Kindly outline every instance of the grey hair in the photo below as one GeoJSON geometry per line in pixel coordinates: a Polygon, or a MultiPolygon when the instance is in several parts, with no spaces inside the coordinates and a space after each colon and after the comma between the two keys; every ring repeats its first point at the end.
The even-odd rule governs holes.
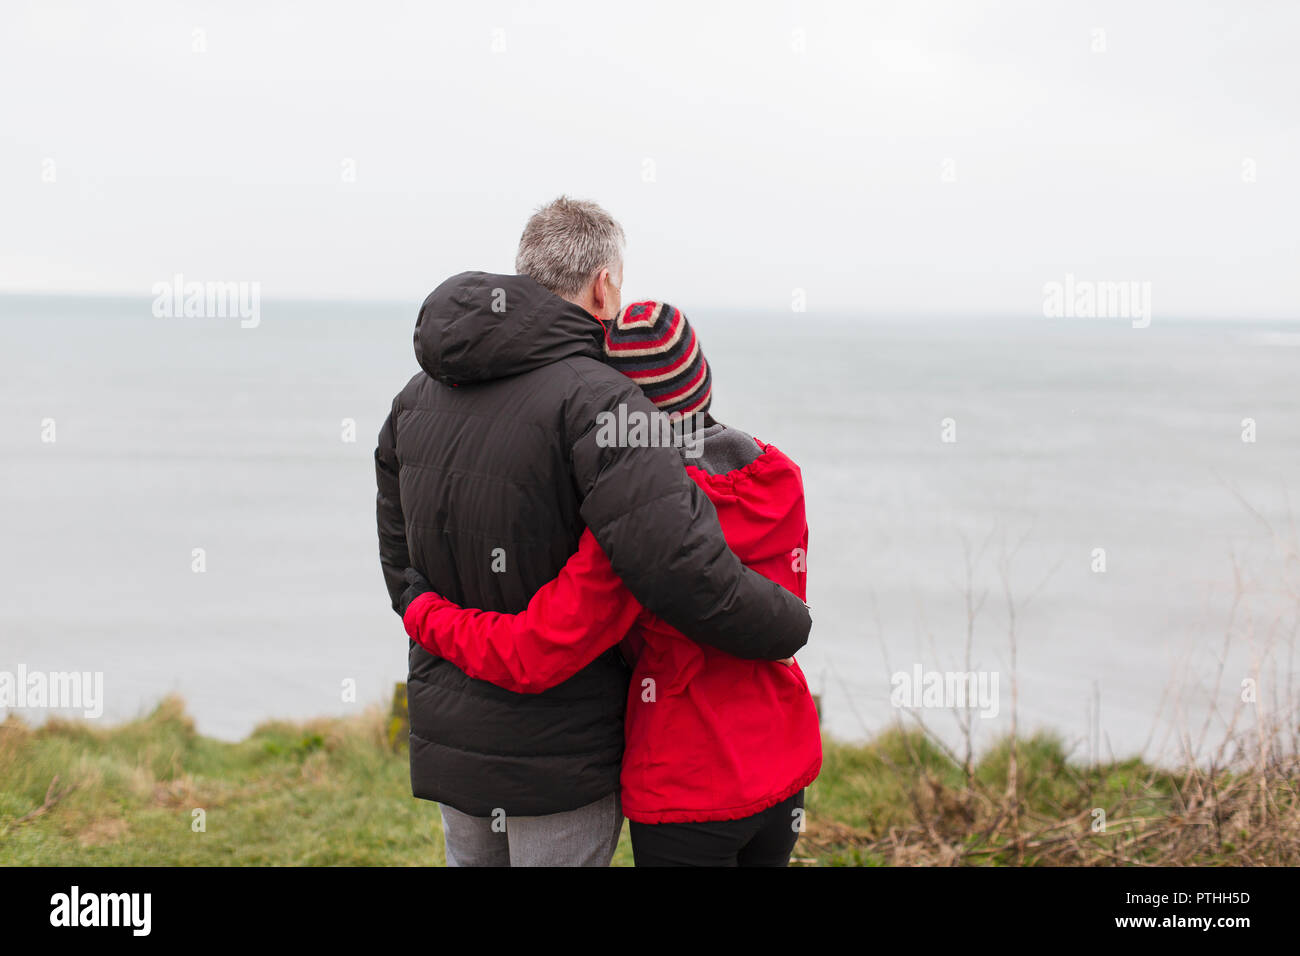
{"type": "Polygon", "coordinates": [[[603,269],[621,265],[626,240],[622,226],[596,203],[562,196],[536,210],[527,223],[520,240],[515,264],[517,273],[530,277],[555,294],[563,296],[577,295],[603,269]]]}

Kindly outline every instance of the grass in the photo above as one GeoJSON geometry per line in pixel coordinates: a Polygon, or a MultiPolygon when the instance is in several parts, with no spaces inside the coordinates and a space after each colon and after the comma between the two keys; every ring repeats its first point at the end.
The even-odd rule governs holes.
{"type": "Polygon", "coordinates": [[[353,720],[318,720],[299,725],[268,722],[240,743],[225,743],[198,735],[181,702],[172,697],[146,718],[114,728],[93,730],[80,723],[52,720],[34,731],[11,717],[0,729],[0,863],[63,865],[394,865],[442,862],[443,847],[436,806],[411,798],[405,759],[383,747],[383,717],[377,711],[353,720]],[[205,812],[205,832],[195,832],[195,808],[205,812]],[[21,817],[44,805],[48,808],[19,823],[21,817]]]}
{"type": "Polygon", "coordinates": [[[823,775],[809,792],[809,828],[795,854],[816,865],[1198,865],[1300,865],[1300,766],[1293,757],[1259,767],[1159,769],[1136,759],[1083,768],[1070,762],[1064,742],[1050,733],[1023,740],[1004,739],[968,770],[922,732],[893,729],[863,747],[826,741],[823,775]]]}
{"type": "MultiPolygon", "coordinates": [[[[410,796],[406,753],[387,746],[387,715],[378,708],[358,718],[263,724],[245,741],[230,744],[198,735],[180,700],[168,698],[145,718],[110,729],[54,719],[35,729],[12,716],[0,726],[0,865],[423,865],[443,863],[444,852],[437,808],[410,796]],[[203,811],[204,830],[195,831],[195,810],[203,811]]],[[[794,855],[802,865],[1177,864],[1300,864],[1300,809],[1295,761],[1228,770],[1159,771],[1136,760],[1083,769],[1069,763],[1063,743],[1050,736],[1001,742],[968,770],[923,733],[894,729],[863,746],[826,741],[824,773],[808,792],[807,828],[794,855]],[[1095,832],[1096,808],[1106,812],[1106,832],[1095,832]]],[[[632,863],[625,825],[614,864],[632,863]]]]}

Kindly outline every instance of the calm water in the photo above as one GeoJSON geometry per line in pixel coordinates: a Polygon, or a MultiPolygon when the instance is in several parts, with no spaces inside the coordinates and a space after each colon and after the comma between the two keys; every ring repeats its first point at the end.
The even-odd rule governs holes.
{"type": "MultiPolygon", "coordinates": [[[[974,626],[973,668],[1000,672],[1001,715],[977,722],[977,743],[1005,728],[1010,708],[1010,646],[1002,567],[1016,602],[1020,724],[1056,728],[1088,754],[1091,700],[1100,700],[1100,752],[1163,752],[1171,727],[1199,730],[1210,701],[1233,598],[1234,555],[1244,582],[1218,702],[1228,710],[1256,661],[1270,695],[1295,687],[1288,658],[1296,605],[1280,596],[1286,574],[1300,576],[1264,523],[1288,537],[1288,502],[1300,502],[1300,335],[1292,326],[1154,323],[1145,330],[1100,321],[897,320],[693,313],[715,374],[715,415],[780,446],[803,465],[810,513],[810,598],[817,626],[801,660],[835,735],[863,738],[899,717],[889,702],[891,673],[905,669],[965,669],[964,540],[971,545],[976,595],[988,593],[974,626]],[[1242,442],[1242,419],[1256,420],[1257,441],[1242,442]],[[1093,572],[1094,548],[1105,548],[1106,573],[1093,572]],[[940,440],[945,418],[955,420],[956,442],[940,440]]],[[[393,395],[415,369],[411,345],[414,306],[263,302],[261,326],[242,330],[237,319],[153,319],[148,301],[0,298],[0,669],[104,671],[106,721],[135,717],[169,691],[183,695],[203,732],[237,739],[265,718],[342,714],[386,698],[405,671],[406,640],[379,578],[373,517],[373,442],[393,395]],[[205,549],[206,573],[192,573],[192,549],[205,549]],[[42,443],[42,420],[55,419],[56,442],[42,443]],[[359,702],[343,703],[341,685],[354,679],[359,702]],[[356,421],[356,442],[343,441],[343,420],[356,421]]],[[[957,721],[942,709],[921,715],[950,740],[957,721]]]]}

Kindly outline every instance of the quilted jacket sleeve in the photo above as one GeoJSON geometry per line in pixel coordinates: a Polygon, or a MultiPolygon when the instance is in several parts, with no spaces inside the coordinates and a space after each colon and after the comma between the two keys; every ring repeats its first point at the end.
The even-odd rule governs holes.
{"type": "Polygon", "coordinates": [[[741,658],[779,660],[792,656],[806,644],[812,624],[808,606],[790,591],[744,566],[728,546],[713,506],[702,489],[687,476],[677,448],[610,442],[610,415],[653,415],[658,412],[636,385],[619,375],[615,381],[596,381],[576,397],[569,412],[574,477],[582,500],[581,515],[608,557],[615,572],[644,606],[688,637],[741,658]]]}

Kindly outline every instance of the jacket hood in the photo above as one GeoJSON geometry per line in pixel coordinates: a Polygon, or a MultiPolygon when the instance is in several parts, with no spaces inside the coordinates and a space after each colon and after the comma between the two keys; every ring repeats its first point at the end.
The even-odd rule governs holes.
{"type": "Polygon", "coordinates": [[[759,442],[762,452],[752,463],[727,473],[711,474],[687,464],[687,473],[702,486],[722,518],[724,511],[735,512],[724,517],[728,545],[743,562],[750,563],[789,553],[803,544],[807,530],[804,492],[801,472],[797,464],[774,445],[759,442]]]}
{"type": "Polygon", "coordinates": [[[447,279],[428,296],[421,307],[414,334],[415,355],[421,368],[434,379],[449,385],[471,384],[516,375],[581,354],[600,359],[604,330],[599,320],[582,308],[558,297],[527,276],[466,272],[447,279]]]}

